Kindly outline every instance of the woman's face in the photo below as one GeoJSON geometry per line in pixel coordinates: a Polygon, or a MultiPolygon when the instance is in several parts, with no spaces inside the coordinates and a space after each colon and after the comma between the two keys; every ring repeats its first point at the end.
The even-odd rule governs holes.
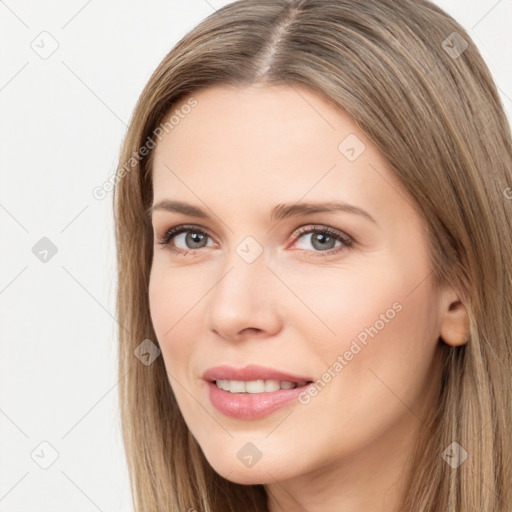
{"type": "Polygon", "coordinates": [[[336,471],[345,478],[383,479],[395,475],[414,445],[414,435],[432,402],[438,376],[434,357],[440,344],[441,290],[434,286],[423,221],[381,154],[349,118],[303,87],[237,88],[220,86],[198,92],[194,108],[176,108],[174,126],[155,148],[153,173],[154,195],[152,218],[155,242],[149,289],[151,316],[169,378],[184,420],[215,471],[237,483],[270,483],[336,471]],[[167,246],[159,244],[171,227],[184,226],[188,229],[169,238],[167,246]],[[345,205],[327,212],[323,205],[333,203],[345,205]]]}

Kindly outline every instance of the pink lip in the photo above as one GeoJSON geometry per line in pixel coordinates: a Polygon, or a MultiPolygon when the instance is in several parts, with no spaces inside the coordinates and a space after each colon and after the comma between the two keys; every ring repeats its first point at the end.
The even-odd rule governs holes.
{"type": "Polygon", "coordinates": [[[237,368],[224,365],[221,366],[213,367],[204,372],[203,379],[209,382],[220,379],[249,381],[250,380],[269,380],[288,381],[297,383],[303,381],[312,381],[313,378],[305,376],[295,376],[291,374],[269,368],[256,365],[249,365],[242,368],[237,368]]]}
{"type": "Polygon", "coordinates": [[[248,381],[253,380],[272,380],[296,382],[310,382],[314,380],[310,377],[303,377],[255,365],[250,365],[243,368],[237,368],[226,366],[220,366],[209,369],[203,374],[203,378],[207,383],[210,401],[221,413],[231,417],[248,420],[260,418],[268,415],[294,400],[306,389],[308,385],[286,390],[281,389],[274,392],[256,393],[231,393],[218,388],[214,381],[219,379],[248,381]]]}

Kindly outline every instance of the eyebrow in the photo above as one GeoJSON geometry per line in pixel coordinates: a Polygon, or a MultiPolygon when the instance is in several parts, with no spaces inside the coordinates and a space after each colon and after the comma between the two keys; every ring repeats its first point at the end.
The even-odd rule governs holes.
{"type": "MultiPolygon", "coordinates": [[[[287,218],[317,213],[344,212],[359,215],[376,224],[378,222],[366,211],[356,206],[341,202],[331,201],[329,202],[318,202],[284,203],[279,204],[274,207],[271,213],[271,221],[280,221],[287,218]]],[[[196,206],[180,201],[164,199],[152,205],[147,211],[148,217],[152,216],[153,212],[160,210],[179,213],[205,219],[211,219],[210,215],[200,208],[196,206]]]]}

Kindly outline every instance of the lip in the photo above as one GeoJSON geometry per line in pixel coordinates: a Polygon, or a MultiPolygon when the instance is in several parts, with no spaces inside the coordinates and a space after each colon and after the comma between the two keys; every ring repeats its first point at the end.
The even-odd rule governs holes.
{"type": "Polygon", "coordinates": [[[298,396],[313,382],[313,378],[306,376],[298,376],[275,369],[254,365],[250,365],[243,368],[236,368],[224,365],[210,368],[203,374],[203,378],[207,383],[209,398],[213,406],[223,414],[230,417],[246,420],[252,420],[264,417],[269,415],[293,401],[297,401],[298,396]],[[256,393],[233,393],[220,389],[215,383],[216,379],[239,380],[245,381],[254,380],[269,380],[288,381],[296,383],[303,382],[309,382],[304,386],[288,390],[282,389],[272,392],[256,393]]]}
{"type": "Polygon", "coordinates": [[[209,382],[221,379],[246,381],[255,380],[269,380],[288,381],[296,383],[304,381],[313,381],[313,377],[303,376],[298,376],[285,372],[266,367],[255,365],[249,365],[242,368],[237,368],[226,365],[223,365],[210,368],[203,373],[203,379],[209,382]]]}

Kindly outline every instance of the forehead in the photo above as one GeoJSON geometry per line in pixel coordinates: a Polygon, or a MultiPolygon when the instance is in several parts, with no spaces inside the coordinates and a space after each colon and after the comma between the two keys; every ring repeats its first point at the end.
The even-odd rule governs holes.
{"type": "Polygon", "coordinates": [[[174,106],[167,117],[175,116],[173,127],[156,146],[153,164],[153,181],[155,201],[171,197],[175,199],[186,197],[197,202],[198,198],[223,198],[237,204],[239,210],[266,203],[271,204],[302,200],[343,200],[353,203],[363,203],[377,215],[393,215],[393,207],[400,208],[405,194],[385,159],[349,116],[322,97],[305,88],[280,86],[239,88],[230,86],[221,86],[202,90],[192,95],[196,106],[185,109],[189,96],[174,106]]]}
{"type": "MultiPolygon", "coordinates": [[[[217,153],[227,157],[253,157],[257,154],[264,158],[269,152],[287,154],[292,150],[301,154],[310,154],[315,143],[322,139],[325,146],[336,141],[340,135],[353,129],[352,122],[324,98],[304,88],[279,86],[266,87],[262,86],[253,87],[218,86],[199,91],[191,96],[197,104],[192,109],[188,108],[184,115],[186,105],[190,97],[182,100],[168,114],[167,118],[173,118],[175,125],[166,138],[169,146],[186,146],[186,149],[194,148],[203,155],[205,150],[218,149],[217,153]],[[237,149],[237,155],[233,153],[230,149],[237,149]]],[[[160,146],[160,151],[167,143],[163,142],[160,146]]],[[[194,153],[188,155],[189,159],[194,157],[194,153]]]]}

